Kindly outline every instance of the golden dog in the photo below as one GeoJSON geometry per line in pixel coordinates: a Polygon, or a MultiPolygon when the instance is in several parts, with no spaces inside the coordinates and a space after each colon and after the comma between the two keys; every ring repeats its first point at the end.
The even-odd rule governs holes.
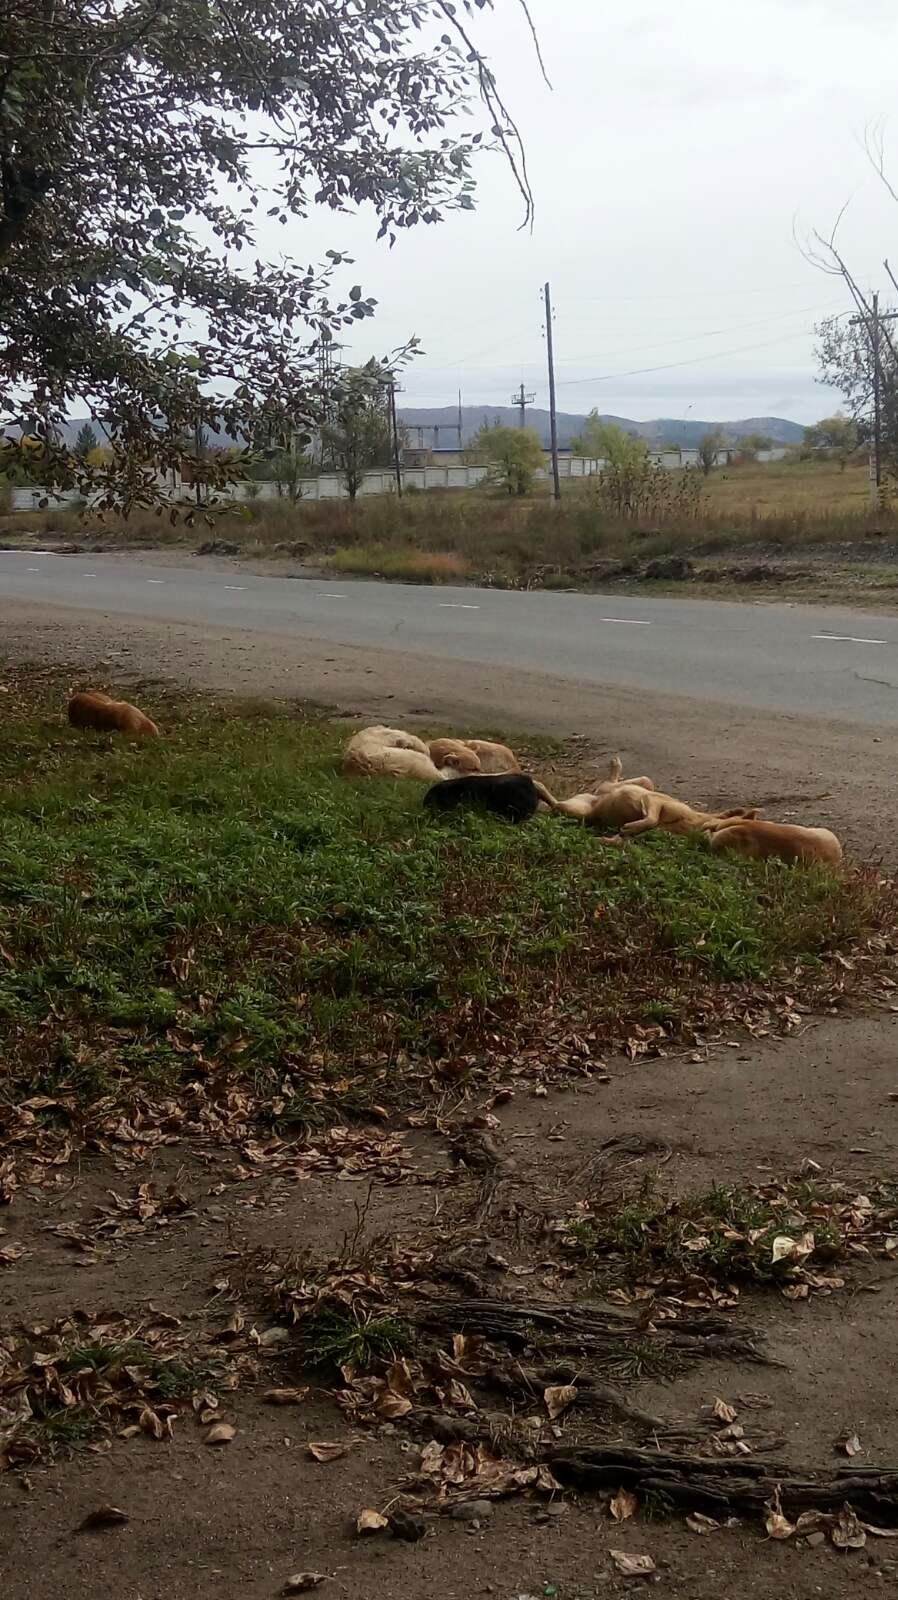
{"type": "Polygon", "coordinates": [[[160,737],[160,731],[157,725],[138,708],[126,701],[117,701],[98,691],[82,691],[74,694],[69,700],[67,708],[68,721],[73,727],[98,731],[116,731],[137,737],[160,737]]]}
{"type": "Polygon", "coordinates": [[[777,858],[789,863],[838,865],[843,857],[842,845],[829,829],[777,823],[749,818],[730,817],[721,820],[709,830],[711,850],[717,852],[730,850],[751,859],[777,858]]]}

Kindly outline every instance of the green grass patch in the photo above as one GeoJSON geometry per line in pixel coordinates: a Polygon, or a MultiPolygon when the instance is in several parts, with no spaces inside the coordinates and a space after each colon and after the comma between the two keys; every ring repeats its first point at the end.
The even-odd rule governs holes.
{"type": "Polygon", "coordinates": [[[453,583],[463,581],[472,574],[469,562],[461,555],[449,552],[429,551],[411,547],[362,544],[339,549],[326,559],[326,564],[334,570],[349,574],[387,577],[421,583],[453,583]]]}
{"type": "Polygon", "coordinates": [[[378,1363],[394,1360],[411,1349],[413,1342],[410,1331],[399,1318],[365,1311],[344,1311],[323,1306],[303,1321],[304,1353],[309,1362],[339,1369],[349,1364],[360,1373],[367,1372],[378,1363]]]}
{"type": "MultiPolygon", "coordinates": [[[[826,983],[826,955],[892,923],[892,890],[875,877],[789,871],[712,856],[701,842],[657,836],[626,850],[605,849],[583,829],[549,815],[518,829],[475,816],[436,821],[421,811],[421,786],[344,779],[338,768],[342,734],[322,720],[268,710],[244,717],[205,706],[180,716],[148,702],[167,729],[163,741],[134,745],[61,727],[52,689],[11,697],[0,740],[0,1101],[40,1094],[82,1104],[140,1089],[165,1092],[225,1070],[238,1076],[271,1117],[293,1126],[360,1112],[404,1088],[400,1052],[437,1056],[531,1033],[542,1016],[590,1030],[604,1047],[624,1040],[634,1024],[659,1022],[674,1036],[740,984],[767,984],[788,969],[791,995],[802,980],[826,983]]],[[[69,1112],[49,1106],[40,1114],[51,1120],[69,1112]]]]}

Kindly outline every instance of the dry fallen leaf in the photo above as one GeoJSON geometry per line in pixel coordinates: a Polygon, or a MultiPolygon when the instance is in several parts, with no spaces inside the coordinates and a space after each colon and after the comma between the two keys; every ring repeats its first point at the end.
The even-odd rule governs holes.
{"type": "Polygon", "coordinates": [[[766,1530],[769,1537],[776,1540],[785,1540],[793,1536],[796,1531],[796,1526],[785,1517],[782,1511],[779,1491],[777,1490],[766,1508],[767,1512],[765,1523],[766,1530]]]}
{"type": "Polygon", "coordinates": [[[714,1416],[722,1422],[726,1424],[731,1424],[735,1422],[737,1414],[737,1409],[721,1398],[717,1397],[714,1402],[713,1409],[714,1416]]]}
{"type": "Polygon", "coordinates": [[[356,1521],[356,1530],[361,1535],[369,1535],[380,1531],[388,1527],[388,1519],[380,1513],[372,1509],[363,1509],[359,1514],[356,1521]]]}
{"type": "Polygon", "coordinates": [[[639,1503],[636,1495],[622,1486],[610,1500],[609,1509],[614,1520],[622,1522],[634,1516],[638,1508],[639,1503]]]}
{"type": "Polygon", "coordinates": [[[123,1510],[110,1504],[103,1504],[87,1514],[79,1525],[79,1530],[88,1530],[121,1525],[129,1520],[129,1514],[123,1510]]]}
{"type": "Polygon", "coordinates": [[[309,1442],[307,1446],[308,1451],[314,1460],[320,1463],[328,1462],[340,1458],[348,1452],[349,1446],[345,1443],[321,1441],[322,1442],[309,1442]]]}
{"type": "Polygon", "coordinates": [[[834,1440],[833,1448],[851,1458],[860,1452],[862,1448],[860,1440],[856,1433],[846,1434],[841,1435],[834,1440]]]}
{"type": "Polygon", "coordinates": [[[273,1405],[282,1406],[302,1403],[306,1398],[309,1392],[309,1387],[295,1388],[274,1388],[266,1391],[262,1396],[263,1402],[273,1405]]]}
{"type": "Polygon", "coordinates": [[[701,1513],[696,1512],[686,1516],[686,1524],[693,1533],[703,1535],[720,1528],[721,1524],[714,1519],[701,1513]]]}
{"type": "Polygon", "coordinates": [[[216,1422],[209,1430],[204,1441],[206,1445],[215,1446],[222,1445],[230,1442],[235,1438],[237,1430],[233,1425],[225,1422],[216,1422]]]}
{"type": "Polygon", "coordinates": [[[772,1243],[772,1262],[776,1264],[782,1261],[800,1262],[812,1254],[815,1248],[815,1237],[812,1231],[808,1230],[797,1239],[787,1235],[776,1235],[772,1243]]]}
{"type": "Polygon", "coordinates": [[[318,1586],[325,1581],[326,1574],[311,1572],[302,1572],[289,1576],[282,1587],[281,1594],[288,1595],[308,1591],[318,1586]]]}
{"type": "Polygon", "coordinates": [[[655,1563],[652,1557],[647,1554],[639,1554],[611,1549],[608,1554],[619,1572],[626,1576],[644,1575],[652,1573],[656,1570],[655,1563]]]}
{"type": "Polygon", "coordinates": [[[866,1545],[866,1534],[854,1510],[846,1503],[832,1525],[830,1535],[833,1545],[840,1549],[860,1549],[866,1545]]]}
{"type": "Polygon", "coordinates": [[[549,1417],[553,1422],[575,1401],[577,1394],[576,1385],[570,1385],[550,1386],[544,1389],[544,1399],[549,1417]]]}
{"type": "Polygon", "coordinates": [[[142,1409],[139,1418],[139,1429],[157,1440],[162,1440],[165,1436],[166,1431],[164,1423],[157,1413],[151,1407],[147,1406],[142,1409]]]}

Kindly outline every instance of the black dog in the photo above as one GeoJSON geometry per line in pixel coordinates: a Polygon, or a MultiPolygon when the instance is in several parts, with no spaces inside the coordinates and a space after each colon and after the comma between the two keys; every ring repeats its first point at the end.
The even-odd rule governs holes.
{"type": "Polygon", "coordinates": [[[541,800],[553,805],[552,798],[541,784],[528,775],[518,774],[480,775],[465,776],[440,782],[430,788],[424,798],[424,808],[436,811],[447,811],[462,807],[471,807],[486,811],[513,823],[521,823],[534,815],[541,800]]]}

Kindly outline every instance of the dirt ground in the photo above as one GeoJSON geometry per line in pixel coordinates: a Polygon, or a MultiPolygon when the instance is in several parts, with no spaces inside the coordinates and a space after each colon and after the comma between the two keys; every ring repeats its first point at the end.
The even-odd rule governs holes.
{"type": "MultiPolygon", "coordinates": [[[[114,1310],[139,1327],[161,1313],[216,1340],[236,1319],[256,1367],[225,1402],[234,1440],[214,1450],[191,1418],[179,1418],[171,1441],[140,1434],[54,1462],[0,1474],[0,1592],[7,1600],[180,1600],[280,1594],[291,1573],[322,1573],[322,1596],[522,1600],[583,1600],[648,1587],[694,1600],[807,1600],[887,1593],[898,1585],[898,1541],[871,1538],[857,1551],[770,1540],[751,1522],[699,1536],[680,1519],[611,1521],[605,1498],[583,1492],[549,1500],[513,1494],[473,1523],[427,1512],[421,1540],[356,1535],[358,1510],[393,1505],[423,1439],[397,1422],[360,1428],[315,1384],[301,1406],[263,1404],[269,1388],[302,1382],[292,1341],[267,1344],[265,1333],[277,1324],[259,1263],[302,1255],[318,1264],[338,1256],[348,1236],[430,1242],[449,1253],[483,1189],[478,1174],[455,1167],[444,1133],[396,1126],[408,1153],[402,1181],[313,1175],[300,1182],[217,1146],[164,1145],[135,1162],[126,1151],[82,1156],[43,1182],[25,1182],[0,1213],[0,1247],[22,1247],[0,1271],[0,1330],[40,1329],[80,1308],[94,1318],[114,1310]],[[176,1186],[189,1203],[179,1214],[104,1233],[96,1221],[112,1190],[126,1201],[145,1183],[176,1186]],[[656,1569],[645,1578],[621,1576],[609,1550],[650,1554],[656,1569]],[[122,1523],[79,1532],[84,1516],[110,1502],[128,1515],[122,1523]],[[317,1463],[305,1446],[317,1440],[346,1442],[341,1459],[317,1463]]],[[[596,1155],[622,1163],[629,1183],[658,1173],[666,1191],[797,1176],[807,1160],[861,1190],[898,1174],[898,1012],[824,1022],[812,1018],[787,1042],[731,1036],[708,1054],[607,1063],[607,1072],[561,1090],[522,1085],[495,1112],[503,1182],[477,1236],[477,1266],[511,1295],[555,1281],[536,1219],[561,1214],[596,1155]],[[511,1267],[488,1267],[497,1251],[511,1267]]],[[[893,861],[898,840],[890,801],[898,736],[731,711],[594,690],[536,679],[488,680],[484,669],[417,662],[411,689],[407,658],[298,645],[294,656],[272,655],[257,639],[12,607],[0,616],[4,654],[70,664],[127,682],[169,679],[226,695],[294,695],[362,713],[583,735],[596,759],[621,747],[643,768],[710,801],[724,736],[729,773],[754,799],[835,826],[858,853],[893,861]]],[[[898,1280],[890,1262],[867,1262],[840,1292],[791,1301],[775,1291],[746,1292],[728,1314],[735,1328],[758,1328],[772,1365],[716,1356],[670,1378],[641,1379],[626,1387],[627,1400],[666,1419],[698,1419],[722,1395],[746,1422],[778,1437],[775,1455],[796,1468],[836,1468],[835,1438],[856,1432],[863,1465],[894,1464],[894,1329],[898,1280]]],[[[577,1423],[562,1417],[560,1434],[577,1437],[577,1423]]]]}

